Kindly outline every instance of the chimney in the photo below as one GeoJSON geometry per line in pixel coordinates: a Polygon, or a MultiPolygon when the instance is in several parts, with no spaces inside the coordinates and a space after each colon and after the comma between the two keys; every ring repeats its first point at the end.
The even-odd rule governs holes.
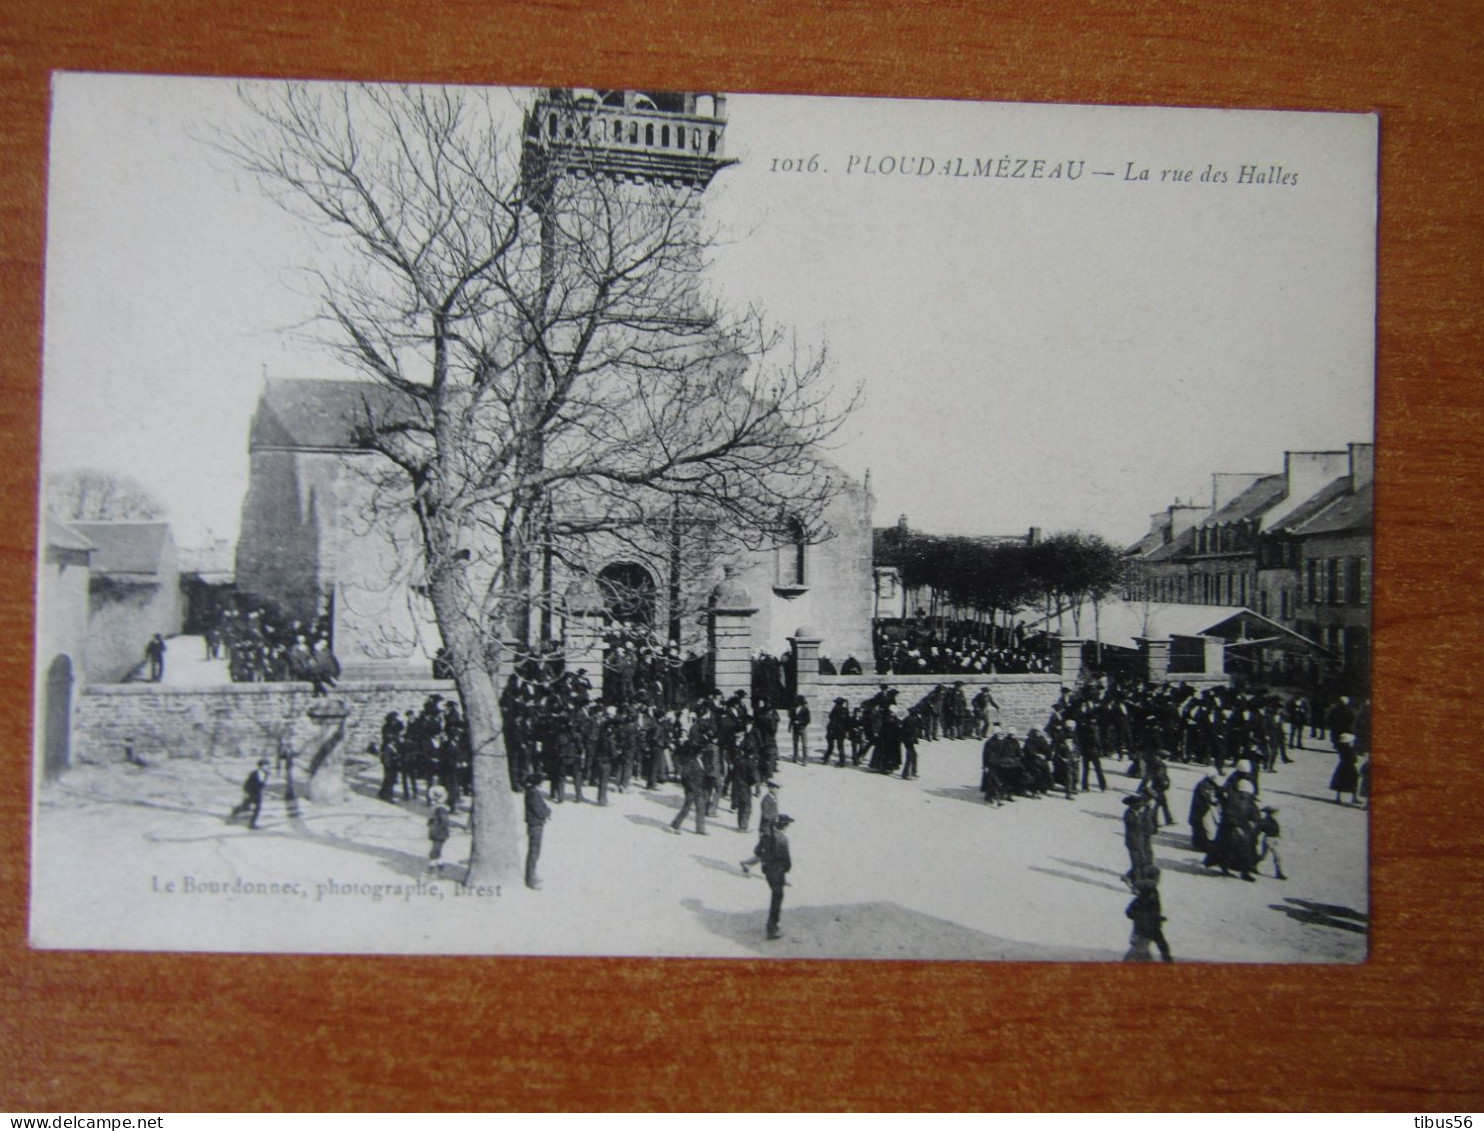
{"type": "Polygon", "coordinates": [[[1280,525],[1295,510],[1337,479],[1347,476],[1350,472],[1350,453],[1346,451],[1291,451],[1285,453],[1285,498],[1263,517],[1262,525],[1265,530],[1280,525]]]}
{"type": "Polygon", "coordinates": [[[1212,475],[1212,496],[1211,513],[1219,510],[1263,477],[1257,473],[1241,473],[1219,472],[1212,475]]]}
{"type": "Polygon", "coordinates": [[[1372,483],[1374,475],[1374,443],[1350,443],[1349,448],[1349,462],[1352,491],[1357,491],[1372,483]]]}
{"type": "Polygon", "coordinates": [[[1177,502],[1168,508],[1167,515],[1169,537],[1172,541],[1197,524],[1206,513],[1205,508],[1191,503],[1181,503],[1177,502]]]}

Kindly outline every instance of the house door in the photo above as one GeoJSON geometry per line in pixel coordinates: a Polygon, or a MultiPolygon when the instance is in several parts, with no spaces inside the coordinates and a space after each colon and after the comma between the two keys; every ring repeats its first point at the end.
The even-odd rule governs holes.
{"type": "Polygon", "coordinates": [[[43,720],[43,772],[45,780],[55,780],[70,766],[70,727],[74,678],[72,661],[65,655],[59,655],[52,662],[47,671],[43,720]]]}

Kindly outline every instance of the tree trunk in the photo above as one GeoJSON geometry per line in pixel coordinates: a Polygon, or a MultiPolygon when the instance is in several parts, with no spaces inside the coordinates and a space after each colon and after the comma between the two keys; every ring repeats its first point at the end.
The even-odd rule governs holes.
{"type": "MultiPolygon", "coordinates": [[[[430,595],[463,707],[471,747],[474,800],[471,820],[472,844],[467,884],[494,885],[516,882],[521,872],[521,811],[516,802],[503,735],[498,692],[503,650],[497,642],[493,647],[470,617],[470,609],[479,607],[469,599],[468,580],[457,566],[450,566],[439,572],[431,586],[430,595]]],[[[487,631],[498,632],[501,626],[491,625],[487,631]]]]}
{"type": "Polygon", "coordinates": [[[497,687],[498,673],[474,667],[465,667],[456,680],[468,724],[472,753],[474,801],[471,821],[472,845],[467,883],[487,885],[516,882],[521,873],[520,810],[511,784],[508,757],[503,740],[497,687]]]}

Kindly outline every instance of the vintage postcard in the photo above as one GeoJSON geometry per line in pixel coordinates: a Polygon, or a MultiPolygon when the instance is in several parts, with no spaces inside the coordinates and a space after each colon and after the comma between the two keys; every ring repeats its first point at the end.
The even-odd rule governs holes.
{"type": "Polygon", "coordinates": [[[42,948],[1073,961],[1360,962],[1367,956],[1377,128],[1369,115],[897,101],[638,90],[405,87],[60,73],[54,80],[50,149],[36,641],[31,943],[42,948]]]}

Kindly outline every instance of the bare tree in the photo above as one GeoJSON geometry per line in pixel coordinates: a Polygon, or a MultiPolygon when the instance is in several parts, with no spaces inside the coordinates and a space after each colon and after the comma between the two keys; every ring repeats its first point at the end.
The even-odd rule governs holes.
{"type": "Polygon", "coordinates": [[[461,89],[298,84],[242,90],[250,122],[217,141],[281,203],[332,238],[333,254],[314,271],[332,346],[372,380],[355,424],[358,445],[378,454],[378,507],[414,534],[421,577],[470,726],[476,798],[470,883],[506,878],[519,871],[519,826],[497,703],[501,676],[547,593],[534,563],[550,554],[569,572],[585,571],[594,537],[648,539],[683,516],[717,543],[762,545],[800,521],[815,535],[835,484],[817,452],[849,411],[831,395],[822,352],[804,352],[752,310],[730,316],[702,302],[701,278],[707,245],[693,187],[617,183],[602,175],[592,113],[569,101],[551,133],[567,142],[540,163],[503,131],[490,95],[461,89]]]}
{"type": "Polygon", "coordinates": [[[50,515],[65,521],[112,521],[161,519],[166,515],[166,509],[145,487],[129,477],[95,469],[72,469],[53,474],[47,478],[45,489],[45,508],[50,515]]]}

